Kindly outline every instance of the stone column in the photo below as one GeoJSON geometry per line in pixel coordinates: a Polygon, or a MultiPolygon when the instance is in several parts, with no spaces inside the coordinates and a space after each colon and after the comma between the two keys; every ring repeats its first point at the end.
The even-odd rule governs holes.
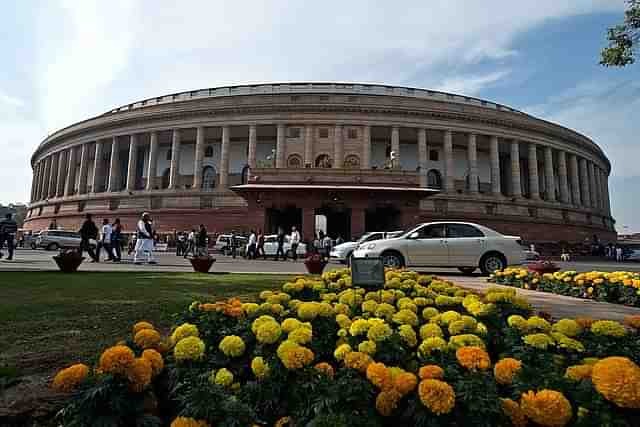
{"type": "Polygon", "coordinates": [[[591,191],[591,202],[590,206],[593,208],[597,208],[598,204],[598,200],[597,187],[595,180],[594,168],[594,164],[588,160],[587,165],[587,169],[590,189],[591,191]]]}
{"type": "Polygon", "coordinates": [[[136,185],[137,177],[136,177],[138,150],[138,138],[137,134],[130,135],[130,140],[128,162],[128,167],[126,187],[127,191],[132,191],[136,190],[136,185]]]}
{"type": "Polygon", "coordinates": [[[610,215],[611,214],[610,205],[609,185],[608,184],[608,173],[604,171],[603,172],[603,182],[604,190],[603,188],[605,203],[605,212],[610,215]]]}
{"type": "Polygon", "coordinates": [[[33,186],[33,191],[32,202],[35,202],[39,200],[40,185],[40,181],[42,172],[42,163],[43,162],[40,161],[36,162],[34,167],[35,171],[35,174],[33,183],[32,188],[33,186]]]}
{"type": "Polygon", "coordinates": [[[76,154],[77,148],[73,147],[68,150],[68,171],[66,180],[66,184],[64,192],[64,196],[68,197],[74,193],[74,188],[76,179],[76,154]]]}
{"type": "Polygon", "coordinates": [[[277,125],[276,147],[276,151],[275,168],[285,168],[285,124],[279,124],[277,125]]]}
{"type": "Polygon", "coordinates": [[[366,124],[363,128],[363,141],[362,150],[363,148],[362,156],[361,169],[371,169],[371,126],[366,124]]]}
{"type": "Polygon", "coordinates": [[[582,202],[582,206],[587,207],[591,206],[590,188],[590,184],[588,176],[587,167],[587,163],[586,159],[582,158],[579,162],[580,166],[580,178],[581,186],[582,202]]]}
{"type": "MultiPolygon", "coordinates": [[[[192,187],[194,189],[200,189],[202,186],[202,174],[203,164],[205,145],[204,143],[205,129],[202,125],[196,128],[196,140],[194,162],[194,169],[192,187]]],[[[251,151],[251,132],[250,130],[249,152],[248,161],[249,165],[251,165],[251,159],[250,161],[251,151]]]]}
{"type": "Polygon", "coordinates": [[[468,154],[467,152],[469,172],[468,174],[469,180],[469,187],[468,189],[470,194],[475,195],[479,194],[478,177],[477,152],[477,135],[471,132],[468,136],[468,154]]]}
{"type": "Polygon", "coordinates": [[[120,178],[119,149],[119,141],[117,135],[112,138],[111,150],[110,163],[108,185],[108,192],[115,192],[120,190],[120,184],[121,176],[120,178]]]}
{"type": "Polygon", "coordinates": [[[553,163],[553,152],[551,147],[545,147],[545,160],[546,196],[546,200],[552,202],[556,202],[555,187],[555,181],[553,163]]]}
{"type": "Polygon", "coordinates": [[[37,162],[33,167],[32,180],[31,192],[30,197],[30,203],[33,203],[35,199],[35,196],[37,188],[38,171],[39,167],[37,162]]]}
{"type": "Polygon", "coordinates": [[[539,187],[538,162],[537,157],[537,145],[533,143],[529,143],[528,148],[528,160],[529,182],[529,188],[530,198],[533,200],[540,200],[539,187]]]}
{"type": "Polygon", "coordinates": [[[575,154],[570,154],[570,166],[571,182],[573,205],[578,206],[581,204],[580,195],[580,188],[579,171],[577,158],[575,154]]]}
{"type": "Polygon", "coordinates": [[[146,190],[148,191],[154,189],[155,180],[157,172],[158,143],[158,133],[154,131],[150,135],[150,141],[148,161],[147,170],[147,175],[146,190]]]}
{"type": "Polygon", "coordinates": [[[229,126],[222,126],[222,137],[221,152],[219,174],[219,189],[226,189],[228,186],[229,158],[230,140],[230,130],[229,126]]]}
{"type": "Polygon", "coordinates": [[[81,145],[80,160],[80,173],[78,189],[78,194],[85,194],[87,191],[88,169],[89,157],[89,145],[90,144],[86,143],[81,145]]]}
{"type": "Polygon", "coordinates": [[[103,141],[96,141],[95,146],[95,153],[93,174],[92,181],[92,193],[97,193],[99,189],[98,187],[102,185],[100,176],[102,167],[103,145],[103,141]]]}
{"type": "MultiPolygon", "coordinates": [[[[256,168],[256,161],[257,139],[257,125],[250,125],[249,127],[248,158],[247,162],[250,168],[256,168]]],[[[306,136],[305,138],[305,144],[306,142],[306,136]]]]}
{"type": "Polygon", "coordinates": [[[453,134],[451,130],[446,130],[444,134],[444,141],[443,145],[444,157],[444,189],[446,193],[451,193],[455,191],[454,165],[453,156],[453,134]]]}
{"type": "Polygon", "coordinates": [[[395,158],[391,168],[395,169],[401,169],[400,147],[399,128],[398,126],[392,126],[391,133],[391,152],[395,153],[395,158]]]}
{"type": "Polygon", "coordinates": [[[568,177],[566,157],[566,153],[563,151],[558,151],[558,174],[560,195],[560,199],[562,203],[570,203],[570,196],[568,182],[568,177]]]}
{"type": "Polygon", "coordinates": [[[602,210],[603,205],[602,184],[601,186],[600,175],[600,171],[599,167],[594,165],[594,177],[596,185],[597,203],[597,209],[602,210]]]}
{"type": "Polygon", "coordinates": [[[49,195],[49,188],[51,172],[51,157],[50,155],[43,159],[44,165],[44,173],[42,179],[42,183],[41,200],[48,199],[49,195]]]}
{"type": "Polygon", "coordinates": [[[337,124],[334,131],[334,151],[333,168],[344,168],[344,157],[343,134],[343,125],[337,124]]]}
{"type": "Polygon", "coordinates": [[[418,129],[418,151],[419,179],[419,183],[421,187],[427,187],[428,184],[427,179],[427,158],[428,154],[427,145],[427,136],[425,127],[418,129]]]}
{"type": "Polygon", "coordinates": [[[490,141],[490,155],[491,177],[491,181],[492,193],[494,197],[499,197],[502,195],[501,190],[501,174],[500,169],[499,146],[499,141],[497,136],[491,136],[490,141]]]}
{"type": "Polygon", "coordinates": [[[51,155],[52,159],[51,173],[50,180],[48,196],[50,198],[55,198],[57,190],[57,183],[59,164],[59,152],[58,152],[51,155]]]}
{"type": "Polygon", "coordinates": [[[313,143],[314,127],[311,125],[305,125],[304,144],[304,168],[308,164],[313,165],[313,143]]]}
{"type": "Polygon", "coordinates": [[[180,155],[181,135],[181,129],[173,129],[172,136],[171,157],[170,170],[169,189],[174,189],[178,188],[179,174],[180,155]]]}
{"type": "Polygon", "coordinates": [[[57,183],[55,194],[56,197],[61,197],[64,195],[66,176],[67,178],[67,151],[60,151],[59,153],[57,183]]]}
{"type": "Polygon", "coordinates": [[[511,162],[511,196],[517,198],[521,198],[522,194],[520,172],[520,166],[519,143],[518,139],[511,142],[511,156],[510,154],[511,162]]]}

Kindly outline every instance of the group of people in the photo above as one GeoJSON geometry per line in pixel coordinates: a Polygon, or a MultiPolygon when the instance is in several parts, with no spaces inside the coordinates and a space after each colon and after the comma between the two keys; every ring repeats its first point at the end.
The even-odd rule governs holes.
{"type": "Polygon", "coordinates": [[[0,221],[0,258],[4,257],[3,256],[2,250],[5,243],[7,244],[8,254],[7,260],[12,260],[14,255],[14,242],[15,238],[18,228],[16,221],[12,217],[11,213],[7,213],[2,221],[0,221]]]}
{"type": "Polygon", "coordinates": [[[190,254],[194,256],[208,255],[208,235],[206,227],[201,223],[197,232],[194,228],[189,232],[181,232],[177,233],[176,244],[176,255],[187,258],[190,254]]]}
{"type": "MultiPolygon", "coordinates": [[[[262,230],[255,231],[251,230],[248,240],[246,251],[247,259],[256,259],[261,255],[265,260],[267,256],[264,248],[265,242],[265,236],[262,230]]],[[[286,260],[288,251],[285,251],[285,246],[286,236],[283,228],[279,226],[276,238],[276,246],[275,260],[278,261],[279,259],[286,260]]],[[[289,238],[290,248],[292,260],[296,261],[298,257],[298,248],[301,242],[301,234],[294,225],[292,226],[289,238]]],[[[235,251],[237,244],[237,240],[233,232],[230,241],[233,256],[235,257],[235,251]]]]}

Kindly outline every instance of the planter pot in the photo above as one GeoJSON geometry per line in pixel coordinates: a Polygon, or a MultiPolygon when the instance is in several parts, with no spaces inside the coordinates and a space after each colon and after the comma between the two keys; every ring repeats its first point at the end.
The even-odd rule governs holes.
{"type": "Polygon", "coordinates": [[[76,272],[78,268],[85,258],[86,257],[78,256],[58,255],[53,257],[61,272],[69,273],[76,272]]]}
{"type": "Polygon", "coordinates": [[[545,266],[532,264],[528,266],[529,271],[531,271],[539,274],[542,275],[546,273],[554,273],[561,270],[561,268],[556,266],[545,266]]]}
{"type": "Polygon", "coordinates": [[[202,273],[208,273],[211,267],[215,261],[215,258],[209,257],[191,257],[190,261],[193,267],[194,271],[202,273]]]}
{"type": "Polygon", "coordinates": [[[308,273],[313,274],[322,274],[323,271],[327,263],[326,261],[322,260],[318,260],[310,258],[307,258],[304,263],[308,273]]]}

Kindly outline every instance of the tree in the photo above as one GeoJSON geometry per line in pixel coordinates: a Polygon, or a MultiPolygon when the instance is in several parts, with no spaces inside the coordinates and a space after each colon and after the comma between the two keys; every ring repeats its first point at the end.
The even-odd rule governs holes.
{"type": "Polygon", "coordinates": [[[608,36],[609,46],[602,50],[600,64],[606,66],[617,66],[622,67],[636,62],[634,56],[637,52],[638,46],[640,43],[640,0],[627,0],[627,10],[626,10],[623,24],[608,29],[608,36]]]}

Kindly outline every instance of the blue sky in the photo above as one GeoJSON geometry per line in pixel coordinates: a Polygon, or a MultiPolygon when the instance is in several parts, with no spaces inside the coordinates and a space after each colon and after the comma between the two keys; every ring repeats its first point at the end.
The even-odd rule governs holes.
{"type": "Polygon", "coordinates": [[[131,101],[166,93],[218,85],[271,81],[366,81],[446,90],[493,100],[562,124],[590,136],[601,145],[614,165],[610,185],[613,210],[620,232],[640,231],[640,203],[635,197],[640,185],[640,154],[638,114],[640,110],[640,64],[622,69],[608,69],[597,65],[607,28],[623,19],[624,0],[539,0],[532,2],[505,0],[446,0],[387,2],[202,1],[180,7],[181,2],[116,0],[108,2],[54,0],[44,1],[5,2],[1,7],[0,49],[0,203],[28,201],[31,176],[29,157],[34,148],[49,132],[131,101]]]}

